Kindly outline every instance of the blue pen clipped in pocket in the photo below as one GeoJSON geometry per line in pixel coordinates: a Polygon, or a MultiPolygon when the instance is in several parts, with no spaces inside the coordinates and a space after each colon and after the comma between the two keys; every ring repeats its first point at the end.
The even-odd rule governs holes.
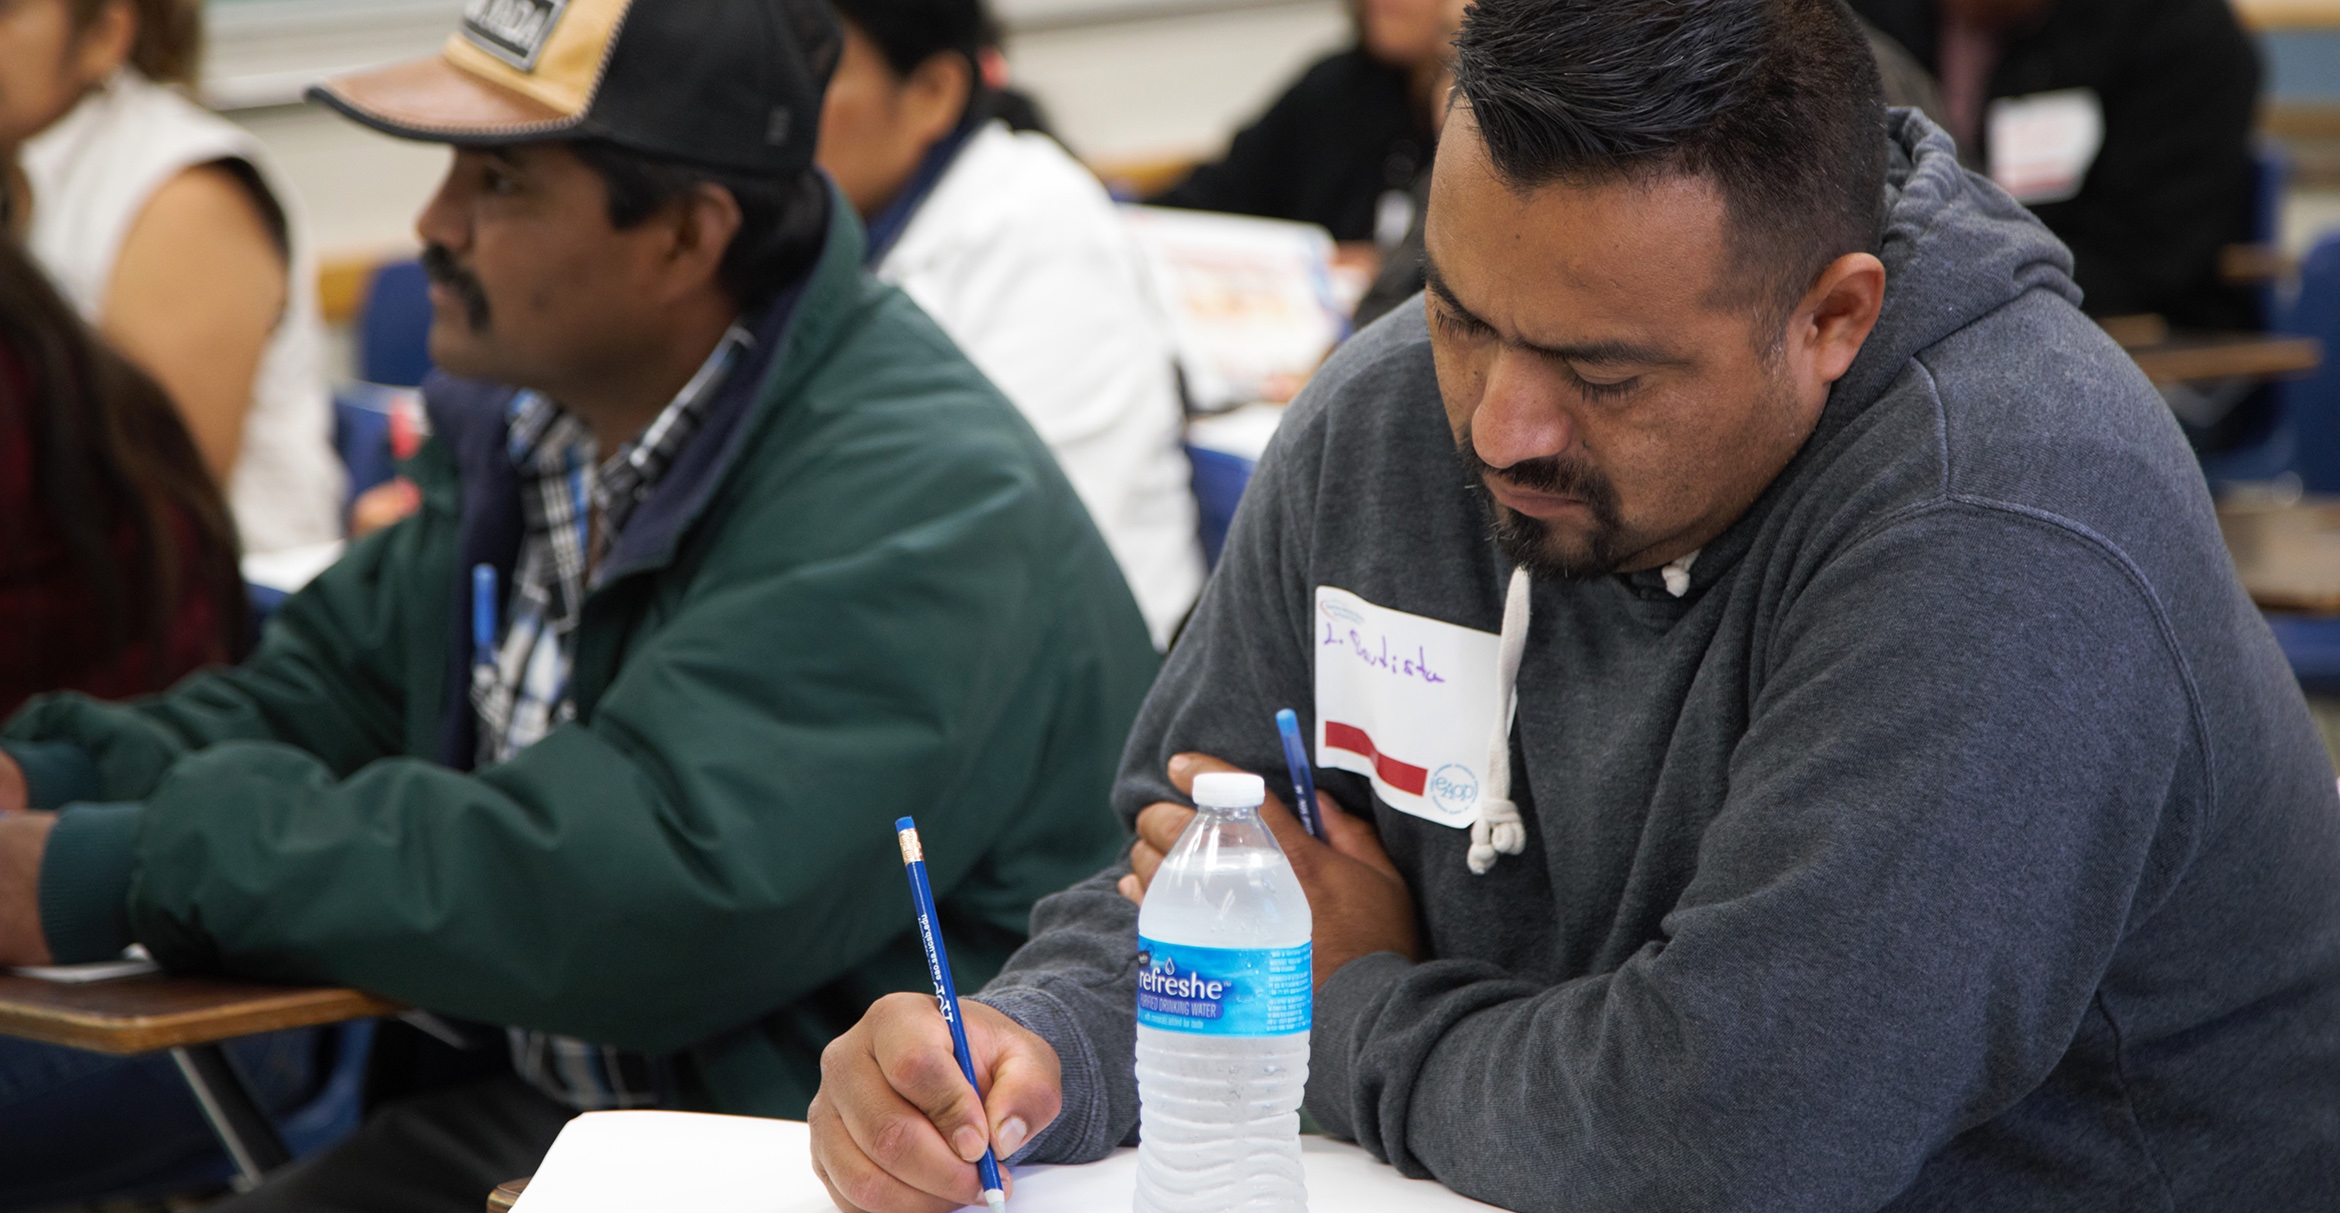
{"type": "Polygon", "coordinates": [[[473,662],[475,683],[482,675],[492,679],[495,673],[499,606],[496,569],[490,564],[481,562],[472,568],[472,628],[474,649],[473,662]]]}

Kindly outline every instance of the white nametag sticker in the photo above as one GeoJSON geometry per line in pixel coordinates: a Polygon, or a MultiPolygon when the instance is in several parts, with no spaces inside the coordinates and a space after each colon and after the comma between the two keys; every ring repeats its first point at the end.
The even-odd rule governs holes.
{"type": "Polygon", "coordinates": [[[2063,201],[2077,194],[2103,143],[2104,121],[2101,100],[2092,89],[2074,88],[1993,101],[1987,114],[1990,177],[2016,200],[2027,205],[2063,201]]]}
{"type": "Polygon", "coordinates": [[[1348,591],[1321,585],[1315,591],[1315,653],[1316,763],[1368,776],[1378,797],[1395,809],[1446,826],[1465,829],[1478,819],[1496,710],[1498,635],[1377,606],[1348,591]]]}

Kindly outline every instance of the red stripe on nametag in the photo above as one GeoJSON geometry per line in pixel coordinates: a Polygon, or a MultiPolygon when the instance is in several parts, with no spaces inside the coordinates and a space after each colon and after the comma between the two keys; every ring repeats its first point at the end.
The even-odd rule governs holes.
{"type": "Polygon", "coordinates": [[[1325,744],[1330,748],[1352,752],[1369,758],[1382,781],[1392,787],[1416,796],[1423,796],[1428,772],[1424,768],[1399,761],[1380,752],[1368,734],[1355,726],[1328,721],[1325,725],[1325,744]]]}

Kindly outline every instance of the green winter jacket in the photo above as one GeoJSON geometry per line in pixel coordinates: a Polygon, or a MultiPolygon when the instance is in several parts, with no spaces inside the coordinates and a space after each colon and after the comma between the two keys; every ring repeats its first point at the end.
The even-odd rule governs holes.
{"type": "Polygon", "coordinates": [[[863,273],[859,225],[836,199],[827,246],[810,279],[764,334],[761,376],[744,380],[623,534],[583,612],[571,682],[578,716],[508,762],[474,772],[450,738],[472,736],[459,681],[469,623],[461,588],[483,519],[518,517],[501,447],[503,391],[443,382],[432,389],[438,432],[408,467],[424,501],[418,515],[365,541],[282,607],[250,660],[125,706],[60,695],[31,703],[4,730],[40,805],[84,799],[61,814],[42,867],[42,923],[60,960],[89,959],[137,939],[166,966],[286,982],[346,984],[456,1017],[571,1035],[666,1057],[685,1106],[800,1118],[817,1087],[819,1050],[884,992],[928,989],[892,822],[915,814],[961,987],[981,986],[1025,936],[1030,903],[1112,862],[1125,839],[1106,798],[1125,735],[1157,666],[1146,628],[1111,556],[1045,446],[908,297],[863,273]]]}

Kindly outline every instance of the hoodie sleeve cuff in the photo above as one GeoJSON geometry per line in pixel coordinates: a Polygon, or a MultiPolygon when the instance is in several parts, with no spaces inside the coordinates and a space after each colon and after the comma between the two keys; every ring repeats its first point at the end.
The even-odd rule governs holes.
{"type": "Polygon", "coordinates": [[[27,787],[29,808],[50,809],[82,800],[94,800],[101,794],[97,768],[87,752],[79,744],[68,741],[12,741],[0,741],[0,749],[20,768],[27,787]]]}
{"type": "Polygon", "coordinates": [[[1048,993],[1033,987],[1012,987],[987,991],[970,999],[992,1006],[1049,1043],[1059,1056],[1062,1101],[1058,1116],[1004,1162],[1013,1165],[1036,1162],[1083,1163],[1105,1157],[1117,1143],[1108,1140],[1109,1105],[1101,1063],[1069,1009],[1048,993]]]}
{"type": "Polygon", "coordinates": [[[48,838],[40,869],[38,899],[40,923],[55,963],[66,964],[112,959],[134,942],[127,907],[142,805],[135,803],[83,803],[62,810],[48,838]]]}
{"type": "Polygon", "coordinates": [[[1321,1127],[1335,1135],[1357,1140],[1351,1106],[1355,1075],[1354,1059],[1364,1043],[1362,1038],[1397,984],[1414,965],[1396,952],[1380,952],[1349,961],[1324,980],[1316,989],[1312,1011],[1311,1047],[1306,1107],[1321,1127]]]}

